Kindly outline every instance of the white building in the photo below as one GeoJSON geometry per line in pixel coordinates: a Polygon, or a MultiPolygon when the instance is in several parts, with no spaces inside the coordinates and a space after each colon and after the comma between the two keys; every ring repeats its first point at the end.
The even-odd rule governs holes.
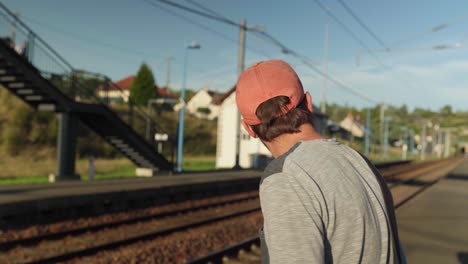
{"type": "MultiPolygon", "coordinates": [[[[236,144],[236,131],[239,125],[240,126],[241,134],[239,164],[242,168],[250,168],[254,167],[261,168],[265,166],[267,161],[272,159],[271,153],[269,151],[261,142],[258,138],[252,138],[242,126],[238,124],[237,118],[238,114],[238,110],[235,99],[235,88],[232,88],[222,97],[218,103],[220,105],[218,121],[216,161],[216,168],[231,168],[235,166],[236,144]]],[[[316,121],[314,125],[318,131],[323,131],[326,116],[320,113],[316,107],[314,107],[315,111],[316,121]]]]}
{"type": "MultiPolygon", "coordinates": [[[[224,95],[217,92],[211,91],[207,88],[203,88],[193,95],[188,101],[186,107],[186,111],[191,114],[198,118],[202,118],[212,120],[218,117],[219,113],[220,106],[216,103],[220,97],[224,95]]],[[[177,111],[182,107],[180,103],[174,106],[174,110],[177,111]]]]}
{"type": "Polygon", "coordinates": [[[340,123],[340,127],[350,132],[352,136],[359,137],[363,137],[365,134],[365,127],[361,122],[360,117],[359,115],[355,117],[353,116],[351,112],[349,112],[346,117],[346,118],[341,121],[340,123]]]}

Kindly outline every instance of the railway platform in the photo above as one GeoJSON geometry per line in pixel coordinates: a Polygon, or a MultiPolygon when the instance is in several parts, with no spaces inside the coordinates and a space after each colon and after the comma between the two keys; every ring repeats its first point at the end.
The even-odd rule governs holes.
{"type": "Polygon", "coordinates": [[[77,215],[97,215],[112,212],[142,208],[154,205],[159,205],[191,199],[202,198],[244,191],[257,190],[262,172],[255,170],[221,170],[212,172],[184,173],[175,175],[146,178],[119,179],[107,180],[58,182],[53,184],[39,184],[0,186],[0,227],[7,225],[20,225],[72,218],[77,215]]]}
{"type": "Polygon", "coordinates": [[[468,264],[468,158],[465,158],[464,162],[460,165],[447,176],[431,187],[397,210],[397,214],[400,236],[408,263],[422,263],[429,264],[433,263],[458,264],[468,264]]]}
{"type": "MultiPolygon", "coordinates": [[[[65,181],[52,184],[36,184],[0,186],[0,229],[30,224],[63,220],[73,218],[77,216],[93,216],[108,213],[137,209],[187,200],[203,198],[247,191],[257,191],[262,173],[260,170],[245,170],[221,170],[202,172],[190,172],[165,176],[142,178],[84,181],[65,181]]],[[[397,165],[407,164],[410,161],[391,161],[374,164],[381,169],[397,165]]]]}

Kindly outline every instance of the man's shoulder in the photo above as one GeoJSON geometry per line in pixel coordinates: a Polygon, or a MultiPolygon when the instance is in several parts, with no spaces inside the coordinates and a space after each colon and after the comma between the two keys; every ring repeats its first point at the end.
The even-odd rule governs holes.
{"type": "Polygon", "coordinates": [[[264,171],[264,174],[262,178],[262,183],[265,178],[278,174],[285,174],[283,175],[294,177],[301,173],[310,174],[313,176],[319,174],[320,171],[325,169],[329,166],[333,166],[334,161],[333,160],[337,158],[340,146],[340,143],[333,139],[329,139],[323,140],[302,141],[297,143],[287,152],[279,157],[270,162],[264,171]]]}

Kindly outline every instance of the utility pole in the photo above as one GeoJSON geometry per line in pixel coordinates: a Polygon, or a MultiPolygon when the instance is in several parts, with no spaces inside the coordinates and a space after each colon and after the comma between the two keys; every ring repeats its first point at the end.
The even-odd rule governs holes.
{"type": "Polygon", "coordinates": [[[327,91],[327,84],[328,80],[326,76],[328,76],[328,20],[325,24],[325,28],[324,45],[324,62],[325,72],[324,81],[324,85],[322,93],[322,104],[321,111],[324,113],[326,113],[326,109],[327,95],[326,97],[327,91]]]}
{"type": "Polygon", "coordinates": [[[167,58],[166,73],[166,88],[169,88],[170,82],[170,66],[171,62],[173,59],[173,57],[171,56],[167,58]]]}
{"type": "MultiPolygon", "coordinates": [[[[246,24],[246,20],[242,18],[240,25],[239,49],[238,70],[239,77],[244,70],[245,64],[245,40],[246,24]]],[[[235,162],[234,169],[240,169],[240,145],[241,141],[240,132],[241,134],[240,125],[240,114],[239,109],[236,113],[236,145],[235,162]]]]}

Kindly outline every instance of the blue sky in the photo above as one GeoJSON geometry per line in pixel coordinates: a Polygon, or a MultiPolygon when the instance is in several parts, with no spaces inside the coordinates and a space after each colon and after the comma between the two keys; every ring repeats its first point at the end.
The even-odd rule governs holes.
{"type": "MultiPolygon", "coordinates": [[[[359,0],[345,2],[363,22],[389,47],[396,51],[389,53],[374,51],[379,61],[364,51],[357,66],[355,52],[364,48],[312,0],[282,1],[261,1],[193,0],[237,22],[244,17],[249,25],[264,25],[267,31],[291,49],[312,59],[318,69],[324,70],[324,33],[325,23],[329,24],[328,69],[329,75],[355,90],[377,101],[383,101],[398,106],[406,103],[410,108],[419,107],[437,109],[449,103],[457,110],[468,110],[468,55],[464,39],[468,34],[468,2],[461,0],[442,1],[430,0],[403,1],[359,0]],[[459,49],[436,50],[430,47],[437,45],[458,45],[459,49]],[[441,24],[448,24],[445,28],[436,32],[430,32],[433,27],[441,24]]],[[[71,1],[57,0],[3,0],[4,4],[18,14],[39,35],[77,68],[104,73],[116,80],[135,73],[142,62],[149,63],[159,85],[166,85],[166,61],[169,56],[175,57],[171,68],[171,87],[178,90],[181,85],[184,48],[184,42],[195,40],[201,44],[201,50],[189,50],[187,82],[189,88],[198,89],[203,87],[226,92],[237,80],[238,43],[239,33],[238,28],[197,16],[160,3],[156,0],[71,1]],[[175,16],[166,10],[171,10],[216,32],[214,33],[175,16]],[[152,1],[164,8],[152,6],[146,1],[152,1]]],[[[324,80],[299,60],[281,53],[278,48],[248,32],[247,39],[246,65],[250,65],[256,61],[274,58],[284,59],[292,64],[301,78],[306,89],[310,91],[317,104],[322,100],[324,80]]],[[[337,0],[319,0],[371,50],[382,49],[381,45],[356,22],[337,0]]],[[[361,107],[373,104],[342,90],[328,81],[327,101],[361,107]]],[[[189,1],[173,0],[178,3],[194,7],[189,1]]]]}

